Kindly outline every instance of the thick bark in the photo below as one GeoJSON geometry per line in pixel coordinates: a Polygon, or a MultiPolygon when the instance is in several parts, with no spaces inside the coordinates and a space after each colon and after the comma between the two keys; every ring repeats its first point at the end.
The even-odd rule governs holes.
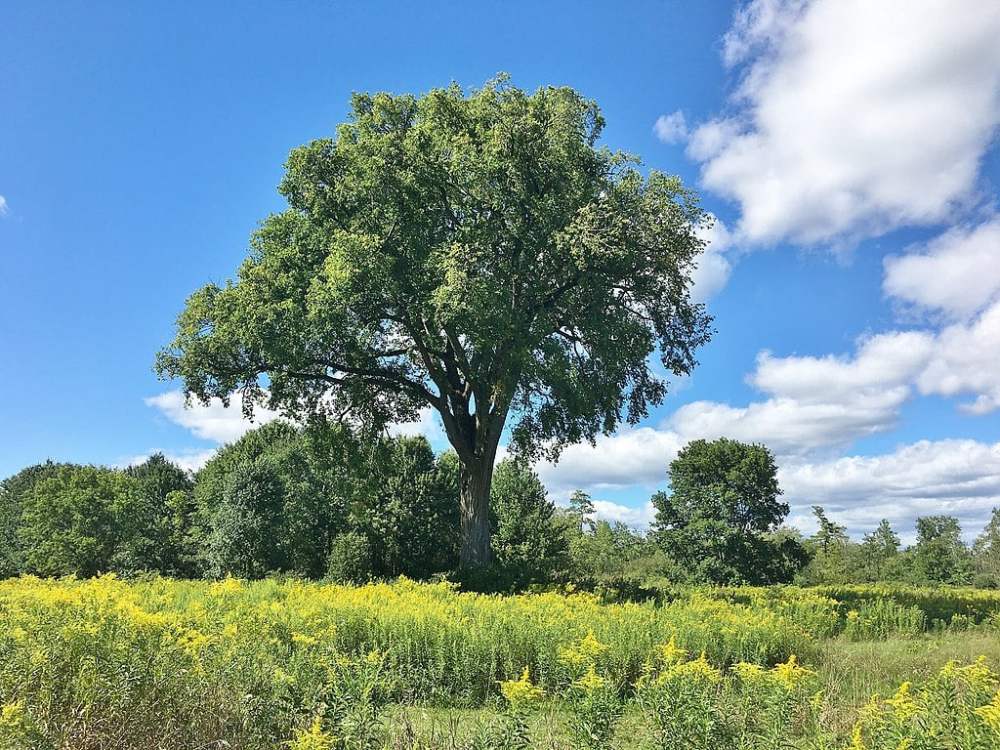
{"type": "Polygon", "coordinates": [[[479,461],[468,467],[463,461],[460,474],[460,528],[461,532],[460,563],[463,568],[474,568],[486,565],[492,560],[490,515],[490,491],[494,467],[492,457],[487,461],[479,461]]]}

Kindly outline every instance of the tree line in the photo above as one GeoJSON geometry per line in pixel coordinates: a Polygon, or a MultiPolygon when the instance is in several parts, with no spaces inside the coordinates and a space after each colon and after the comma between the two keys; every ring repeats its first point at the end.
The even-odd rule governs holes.
{"type": "Polygon", "coordinates": [[[887,520],[857,543],[817,505],[818,531],[809,537],[783,524],[790,509],[781,499],[773,457],[765,447],[725,439],[691,442],[668,467],[669,491],[654,494],[655,519],[647,533],[595,517],[593,500],[583,491],[573,492],[566,507],[555,506],[538,476],[526,463],[505,459],[496,468],[490,499],[491,564],[473,572],[461,566],[460,471],[454,452],[437,455],[423,436],[363,439],[346,427],[319,422],[301,428],[279,420],[260,427],[223,448],[193,476],[158,453],[140,464],[121,469],[52,462],[31,466],[0,482],[0,575],[36,574],[42,576],[155,573],[179,578],[286,575],[354,582],[407,576],[414,579],[455,578],[478,590],[515,591],[534,585],[571,585],[620,597],[642,598],[671,583],[764,584],[795,582],[806,584],[891,581],[1000,587],[1000,508],[972,546],[964,544],[958,520],[945,515],[918,518],[916,543],[905,548],[887,520]]]}

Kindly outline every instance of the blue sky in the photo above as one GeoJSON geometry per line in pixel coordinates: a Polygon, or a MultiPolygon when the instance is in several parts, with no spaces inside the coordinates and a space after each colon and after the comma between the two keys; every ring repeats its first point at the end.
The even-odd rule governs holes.
{"type": "MultiPolygon", "coordinates": [[[[330,132],[345,116],[351,91],[419,92],[453,81],[472,87],[505,70],[521,88],[568,84],[599,101],[607,121],[606,144],[637,153],[648,167],[682,175],[719,219],[696,285],[716,319],[717,337],[701,352],[699,367],[642,426],[568,451],[562,463],[537,467],[557,500],[579,485],[591,491],[604,515],[640,524],[649,517],[646,502],[678,447],[691,438],[724,435],[765,442],[777,452],[793,521],[807,526],[808,505],[822,503],[857,535],[887,516],[905,533],[917,514],[954,512],[974,534],[1000,499],[1000,223],[996,211],[1000,164],[996,138],[1000,107],[1000,11],[976,2],[876,3],[837,0],[688,3],[665,0],[629,3],[299,3],[195,4],[35,2],[7,6],[0,33],[0,372],[0,477],[45,458],[120,465],[160,449],[192,466],[246,428],[237,414],[217,407],[183,411],[175,384],[157,382],[150,366],[187,294],[206,282],[226,280],[245,254],[248,235],[261,218],[283,207],[275,188],[290,148],[330,132]]],[[[442,440],[432,421],[406,427],[442,440]]]]}

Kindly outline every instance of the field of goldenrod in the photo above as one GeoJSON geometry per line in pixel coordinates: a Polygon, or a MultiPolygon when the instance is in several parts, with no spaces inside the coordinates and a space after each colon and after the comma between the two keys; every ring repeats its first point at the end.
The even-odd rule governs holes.
{"type": "Polygon", "coordinates": [[[298,582],[189,582],[154,579],[131,582],[105,577],[86,581],[21,578],[0,583],[0,748],[232,748],[437,747],[386,733],[384,713],[389,704],[492,707],[492,717],[468,740],[471,748],[535,747],[530,718],[537,705],[557,703],[566,747],[775,748],[790,746],[889,749],[1000,747],[998,676],[985,661],[948,665],[921,685],[904,684],[895,696],[876,698],[857,715],[852,738],[824,729],[825,702],[814,665],[822,644],[965,630],[997,634],[1000,595],[986,592],[906,589],[679,589],[663,604],[602,604],[590,595],[549,593],[506,597],[458,593],[448,584],[397,583],[350,587],[298,582]]]}

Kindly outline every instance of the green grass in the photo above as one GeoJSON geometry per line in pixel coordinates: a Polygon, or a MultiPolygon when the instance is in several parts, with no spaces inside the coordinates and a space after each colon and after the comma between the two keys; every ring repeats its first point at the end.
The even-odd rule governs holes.
{"type": "MultiPolygon", "coordinates": [[[[835,733],[835,747],[845,747],[858,712],[876,694],[888,697],[906,680],[920,682],[936,673],[949,661],[971,662],[983,655],[994,668],[1000,667],[1000,638],[993,632],[946,632],[939,634],[865,642],[853,642],[840,638],[825,641],[817,662],[812,665],[819,675],[827,706],[822,717],[824,725],[835,733]]],[[[397,750],[462,750],[476,734],[498,716],[500,704],[497,700],[493,706],[471,709],[418,705],[397,705],[389,712],[385,721],[386,747],[397,750]]],[[[566,712],[559,700],[545,702],[528,720],[534,747],[552,750],[571,750],[572,745],[566,726],[566,712]]],[[[638,711],[632,708],[622,718],[616,736],[616,746],[621,750],[644,750],[649,747],[650,729],[638,711]]]]}
{"type": "Polygon", "coordinates": [[[875,694],[885,697],[892,695],[903,681],[920,682],[934,674],[949,661],[971,662],[984,655],[992,667],[1000,666],[1000,637],[995,633],[953,632],[937,635],[866,642],[850,642],[839,639],[824,642],[822,657],[816,667],[822,681],[829,707],[824,718],[830,726],[845,734],[849,731],[859,709],[875,694]]]}

